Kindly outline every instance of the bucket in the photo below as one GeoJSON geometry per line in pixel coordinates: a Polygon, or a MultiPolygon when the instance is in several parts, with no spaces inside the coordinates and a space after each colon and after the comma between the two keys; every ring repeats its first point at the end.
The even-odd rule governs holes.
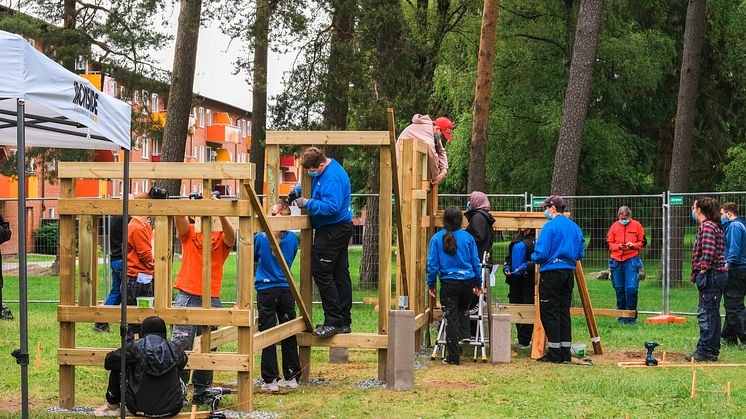
{"type": "Polygon", "coordinates": [[[571,355],[577,357],[577,358],[581,358],[585,357],[586,353],[586,344],[582,343],[573,343],[571,346],[571,355]]]}
{"type": "Polygon", "coordinates": [[[151,308],[153,307],[154,303],[154,297],[137,297],[136,299],[137,305],[138,307],[151,308]]]}

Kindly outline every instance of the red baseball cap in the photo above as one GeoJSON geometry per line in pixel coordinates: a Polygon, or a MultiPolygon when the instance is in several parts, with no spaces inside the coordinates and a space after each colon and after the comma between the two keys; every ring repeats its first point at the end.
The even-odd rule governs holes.
{"type": "Polygon", "coordinates": [[[434,121],[434,125],[438,126],[441,130],[448,141],[452,141],[453,137],[452,136],[453,124],[451,120],[446,117],[439,117],[434,121]]]}

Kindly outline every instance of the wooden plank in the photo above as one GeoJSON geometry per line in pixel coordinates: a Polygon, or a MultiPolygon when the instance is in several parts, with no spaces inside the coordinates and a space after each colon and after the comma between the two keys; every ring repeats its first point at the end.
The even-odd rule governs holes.
{"type": "MultiPolygon", "coordinates": [[[[535,282],[534,293],[535,317],[532,339],[532,351],[531,355],[532,359],[539,359],[544,355],[544,351],[546,344],[546,336],[540,316],[539,285],[540,276],[539,273],[540,264],[535,264],[534,277],[535,282]]],[[[535,236],[538,239],[541,229],[537,229],[535,236]]]]}
{"type": "Polygon", "coordinates": [[[266,145],[311,145],[374,146],[389,145],[389,131],[266,131],[266,145]]]}
{"type": "MultiPolygon", "coordinates": [[[[515,212],[511,213],[501,212],[489,212],[497,220],[493,225],[493,229],[497,231],[505,231],[516,230],[528,228],[534,229],[538,228],[542,228],[547,221],[542,213],[531,213],[515,212]],[[538,217],[532,214],[538,214],[542,217],[538,217]]],[[[443,227],[442,213],[437,214],[439,215],[423,218],[421,227],[431,227],[431,223],[438,227],[443,227]]],[[[468,220],[464,219],[462,226],[464,229],[468,224],[468,220]]]]}
{"type": "MultiPolygon", "coordinates": [[[[237,340],[238,334],[238,327],[234,326],[225,326],[211,331],[210,336],[211,349],[215,349],[219,347],[233,342],[237,340]]],[[[194,349],[195,348],[201,347],[201,336],[196,336],[193,345],[194,349]]]]}
{"type": "MultiPolygon", "coordinates": [[[[202,254],[202,272],[201,276],[202,280],[202,308],[207,309],[211,308],[211,298],[212,269],[211,258],[212,248],[211,244],[212,234],[212,215],[201,216],[201,231],[203,239],[202,254]]],[[[211,327],[204,325],[202,326],[201,352],[208,353],[211,351],[211,327]]],[[[210,196],[214,185],[210,179],[205,179],[203,182],[203,195],[210,196]]],[[[210,199],[210,201],[217,202],[214,200],[210,199]]],[[[212,214],[208,212],[203,214],[212,214]]]]}
{"type": "Polygon", "coordinates": [[[154,306],[157,308],[166,308],[171,306],[171,285],[169,264],[171,263],[170,243],[172,243],[170,218],[165,216],[157,216],[155,219],[154,241],[155,239],[154,254],[155,267],[154,294],[154,306]]]}
{"type": "Polygon", "coordinates": [[[80,216],[78,232],[79,240],[79,263],[78,306],[91,306],[92,294],[92,288],[91,277],[97,268],[97,264],[98,252],[93,247],[93,217],[89,215],[80,216]]]}
{"type": "Polygon", "coordinates": [[[429,148],[428,144],[423,141],[415,140],[415,149],[417,153],[423,154],[427,156],[429,152],[429,148]]]}
{"type": "MultiPolygon", "coordinates": [[[[606,309],[598,309],[594,308],[593,313],[595,317],[599,316],[616,318],[621,317],[637,317],[637,310],[628,310],[606,309]]],[[[581,307],[571,307],[571,315],[585,315],[585,310],[581,307]]]]}
{"type": "Polygon", "coordinates": [[[265,149],[266,162],[265,169],[265,177],[266,181],[265,185],[265,210],[267,210],[279,200],[279,191],[280,177],[282,173],[280,167],[280,145],[267,145],[265,149]]]}
{"type": "MultiPolygon", "coordinates": [[[[224,216],[231,217],[248,216],[250,204],[244,201],[218,200],[205,199],[201,200],[159,200],[140,199],[129,201],[129,216],[139,215],[160,216],[198,216],[204,214],[210,214],[214,216],[224,216]]],[[[105,199],[60,199],[57,204],[58,214],[63,215],[122,215],[122,201],[105,199]]]]}
{"type": "MultiPolygon", "coordinates": [[[[129,306],[127,310],[128,322],[133,323],[141,323],[149,316],[159,316],[168,324],[204,325],[213,326],[249,326],[253,315],[253,310],[241,310],[233,308],[212,308],[208,309],[200,308],[149,308],[129,306]]],[[[68,305],[58,305],[58,322],[104,322],[115,323],[119,321],[120,308],[116,306],[108,306],[80,307],[68,305]]]]}
{"type": "Polygon", "coordinates": [[[306,330],[305,321],[301,318],[297,318],[287,322],[266,330],[259,332],[254,335],[254,352],[259,351],[271,345],[278,343],[287,338],[295,335],[306,330]]]}
{"type": "Polygon", "coordinates": [[[578,287],[579,294],[582,304],[591,340],[594,350],[594,354],[602,356],[603,352],[592,305],[586,282],[582,265],[580,261],[576,262],[575,276],[578,287]]]}
{"type": "MultiPolygon", "coordinates": [[[[252,311],[249,327],[239,327],[237,331],[238,347],[238,352],[243,355],[249,355],[250,369],[244,372],[238,372],[237,377],[239,410],[249,412],[253,409],[253,372],[254,368],[253,345],[253,336],[255,328],[254,303],[254,226],[253,218],[254,211],[249,207],[249,217],[239,217],[239,224],[238,262],[239,264],[237,289],[238,293],[237,308],[252,311]]],[[[249,188],[249,181],[244,181],[239,190],[239,197],[242,202],[250,203],[249,188]]]]}
{"type": "Polygon", "coordinates": [[[334,347],[338,347],[364,349],[372,349],[387,348],[388,335],[382,335],[375,333],[361,333],[337,334],[330,338],[321,338],[307,332],[302,332],[296,335],[299,346],[334,347]]]}
{"type": "Polygon", "coordinates": [[[431,309],[429,308],[422,313],[415,315],[415,330],[418,331],[424,327],[429,326],[431,317],[431,309]]]}
{"type": "MultiPolygon", "coordinates": [[[[313,233],[313,229],[302,229],[300,239],[300,258],[301,266],[307,269],[301,269],[300,287],[301,299],[308,309],[309,316],[313,316],[313,283],[311,265],[312,267],[312,253],[313,233]]],[[[311,347],[307,346],[299,345],[299,358],[301,365],[301,381],[308,382],[311,371],[311,347]]],[[[302,183],[302,196],[310,198],[312,181],[306,170],[302,170],[302,183]]],[[[302,213],[308,215],[307,211],[303,208],[302,213]]]]}
{"type": "Polygon", "coordinates": [[[412,199],[415,200],[426,200],[428,196],[428,191],[423,189],[416,189],[412,190],[412,199]]]}
{"type": "MultiPolygon", "coordinates": [[[[397,295],[407,295],[406,285],[408,276],[406,259],[407,261],[407,256],[405,250],[407,243],[405,243],[406,238],[404,224],[404,212],[402,204],[402,191],[403,185],[399,175],[400,170],[406,167],[404,161],[400,162],[397,157],[397,142],[393,109],[387,107],[387,122],[389,130],[389,149],[392,163],[391,168],[394,197],[394,213],[396,218],[397,236],[397,256],[396,261],[397,265],[397,295]]],[[[409,164],[411,167],[411,160],[409,164]]]]}
{"type": "Polygon", "coordinates": [[[401,187],[400,195],[396,197],[396,202],[401,205],[401,217],[397,219],[402,223],[402,241],[398,244],[402,245],[399,249],[399,255],[402,259],[401,268],[402,268],[401,295],[410,296],[411,292],[410,288],[412,279],[415,275],[413,263],[415,256],[412,252],[412,232],[414,228],[412,219],[413,209],[413,201],[411,195],[412,186],[414,179],[414,157],[413,148],[414,140],[408,139],[401,140],[402,147],[400,168],[402,172],[401,187]]]}
{"type": "MultiPolygon", "coordinates": [[[[188,358],[186,369],[208,370],[217,371],[248,371],[250,356],[233,353],[220,352],[208,353],[201,353],[194,351],[186,351],[188,358]]],[[[82,366],[103,366],[106,355],[115,348],[59,348],[57,351],[57,361],[59,365],[82,366]]]]}
{"type": "Polygon", "coordinates": [[[493,313],[502,314],[511,314],[510,322],[514,324],[534,324],[536,317],[536,307],[532,304],[506,304],[504,305],[493,306],[493,313]]]}
{"type": "Polygon", "coordinates": [[[273,253],[280,266],[298,306],[301,316],[304,320],[307,330],[312,330],[311,317],[303,300],[293,279],[292,273],[280,249],[277,239],[267,221],[267,217],[262,212],[261,204],[253,188],[249,188],[248,192],[260,224],[268,239],[273,253]]]}
{"type": "Polygon", "coordinates": [[[279,216],[268,217],[267,220],[270,227],[273,231],[284,231],[306,229],[312,228],[309,215],[287,216],[277,215],[279,216]]]}
{"type": "MultiPolygon", "coordinates": [[[[75,218],[71,215],[60,216],[59,242],[60,246],[60,300],[61,304],[71,305],[75,304],[75,282],[76,274],[75,263],[76,257],[75,248],[75,218]]],[[[61,407],[71,409],[75,403],[75,366],[60,366],[59,373],[59,402],[61,407]]],[[[60,322],[59,348],[75,348],[75,324],[70,322],[60,322]]],[[[76,195],[74,181],[70,179],[60,179],[60,196],[66,198],[72,198],[76,195]]]]}
{"type": "MultiPolygon", "coordinates": [[[[161,162],[154,163],[149,162],[145,163],[129,163],[130,179],[187,179],[242,180],[252,178],[251,165],[247,163],[213,162],[207,163],[161,162]]],[[[79,162],[58,162],[58,176],[61,180],[65,178],[78,179],[123,179],[123,165],[119,163],[79,162]]]]}
{"type": "MultiPolygon", "coordinates": [[[[378,333],[384,335],[388,333],[388,312],[386,308],[391,306],[391,261],[392,239],[392,205],[390,197],[392,189],[392,164],[390,146],[381,146],[379,152],[379,213],[378,276],[379,300],[383,302],[378,311],[378,333]]],[[[387,349],[378,349],[378,378],[382,381],[386,380],[387,349]]],[[[389,127],[391,131],[394,127],[389,127]]]]}

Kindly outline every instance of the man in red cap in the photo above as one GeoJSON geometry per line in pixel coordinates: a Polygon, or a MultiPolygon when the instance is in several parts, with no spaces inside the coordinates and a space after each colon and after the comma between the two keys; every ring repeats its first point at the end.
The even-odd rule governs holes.
{"type": "Polygon", "coordinates": [[[442,182],[446,175],[448,167],[448,162],[445,148],[443,145],[443,136],[448,141],[452,141],[453,122],[446,117],[440,117],[433,121],[429,115],[425,115],[415,114],[412,119],[412,123],[401,132],[397,140],[397,154],[400,150],[400,140],[407,138],[416,139],[425,142],[428,146],[429,170],[430,179],[431,183],[436,184],[442,182]]]}

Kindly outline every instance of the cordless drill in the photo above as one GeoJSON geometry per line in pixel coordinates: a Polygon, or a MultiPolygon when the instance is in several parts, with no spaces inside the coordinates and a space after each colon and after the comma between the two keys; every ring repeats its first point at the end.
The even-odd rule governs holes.
{"type": "Polygon", "coordinates": [[[652,341],[646,341],[644,345],[647,350],[647,355],[645,361],[645,365],[648,366],[656,366],[658,365],[658,361],[653,357],[653,352],[656,347],[660,346],[658,342],[652,341]]]}

